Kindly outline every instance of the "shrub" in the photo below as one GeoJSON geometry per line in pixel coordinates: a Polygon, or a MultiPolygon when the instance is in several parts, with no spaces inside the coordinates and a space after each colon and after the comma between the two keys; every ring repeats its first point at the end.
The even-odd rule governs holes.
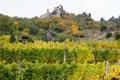
{"type": "Polygon", "coordinates": [[[102,25],[101,28],[101,32],[103,32],[107,30],[107,27],[104,25],[102,25]]]}
{"type": "Polygon", "coordinates": [[[35,26],[31,26],[29,27],[30,31],[30,34],[33,35],[37,35],[39,30],[39,28],[35,26]]]}
{"type": "Polygon", "coordinates": [[[86,35],[82,32],[84,31],[80,31],[76,34],[72,36],[77,37],[84,37],[86,35]]]}
{"type": "Polygon", "coordinates": [[[25,44],[26,42],[30,42],[34,43],[34,39],[33,41],[32,36],[28,35],[24,35],[20,36],[18,41],[21,42],[25,44]]]}
{"type": "Polygon", "coordinates": [[[116,40],[120,39],[120,32],[117,32],[113,35],[115,35],[115,40],[116,40]]]}
{"type": "Polygon", "coordinates": [[[57,41],[61,42],[65,41],[66,37],[64,33],[59,34],[57,33],[55,34],[55,33],[52,34],[56,36],[54,36],[56,42],[57,41]]]}
{"type": "Polygon", "coordinates": [[[15,36],[12,34],[10,38],[10,43],[14,43],[16,40],[15,36]]]}
{"type": "Polygon", "coordinates": [[[110,32],[106,34],[106,38],[111,38],[112,37],[112,33],[110,32]]]}

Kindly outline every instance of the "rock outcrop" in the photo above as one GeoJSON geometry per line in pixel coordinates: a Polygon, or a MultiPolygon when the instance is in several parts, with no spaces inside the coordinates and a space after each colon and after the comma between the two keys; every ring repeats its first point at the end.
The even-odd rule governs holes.
{"type": "Polygon", "coordinates": [[[49,12],[49,9],[46,10],[48,11],[44,14],[39,17],[43,19],[45,18],[49,18],[55,16],[62,17],[62,15],[66,12],[63,10],[63,6],[62,5],[58,5],[60,6],[55,7],[53,11],[54,12],[49,12]]]}
{"type": "Polygon", "coordinates": [[[49,9],[46,10],[48,11],[44,14],[39,17],[42,18],[47,18],[51,17],[51,12],[50,14],[49,9]]]}
{"type": "Polygon", "coordinates": [[[54,38],[51,32],[47,32],[46,37],[47,35],[47,41],[49,42],[50,41],[54,41],[54,38]]]}
{"type": "Polygon", "coordinates": [[[114,16],[112,17],[108,20],[108,22],[117,23],[120,21],[120,15],[119,18],[114,18],[114,16]]]}

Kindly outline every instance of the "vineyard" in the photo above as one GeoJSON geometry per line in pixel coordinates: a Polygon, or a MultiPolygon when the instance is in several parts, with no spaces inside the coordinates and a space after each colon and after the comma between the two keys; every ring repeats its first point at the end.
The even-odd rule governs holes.
{"type": "Polygon", "coordinates": [[[39,40],[32,43],[25,43],[27,44],[17,43],[12,44],[10,43],[1,41],[0,48],[0,80],[119,80],[120,78],[120,41],[82,41],[76,42],[67,40],[64,42],[49,42],[39,41],[39,40]]]}

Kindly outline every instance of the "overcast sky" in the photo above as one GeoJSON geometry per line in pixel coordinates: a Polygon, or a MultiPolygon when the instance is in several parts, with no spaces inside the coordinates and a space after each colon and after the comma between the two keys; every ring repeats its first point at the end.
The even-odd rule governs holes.
{"type": "Polygon", "coordinates": [[[91,13],[93,19],[98,20],[102,17],[104,17],[104,19],[108,20],[109,18],[113,16],[115,17],[119,17],[120,15],[120,0],[0,0],[0,13],[3,14],[11,16],[25,17],[29,17],[30,19],[30,17],[39,16],[47,12],[45,11],[48,9],[49,9],[51,13],[54,8],[55,7],[61,4],[64,8],[65,11],[71,13],[80,14],[84,12],[89,13],[91,13]]]}

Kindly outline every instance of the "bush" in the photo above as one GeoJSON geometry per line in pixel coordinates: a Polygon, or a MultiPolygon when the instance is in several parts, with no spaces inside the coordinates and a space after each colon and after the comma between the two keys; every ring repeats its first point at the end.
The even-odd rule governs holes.
{"type": "Polygon", "coordinates": [[[56,34],[55,37],[55,41],[57,41],[61,42],[65,41],[66,37],[64,33],[60,33],[62,34],[56,34]]]}
{"type": "Polygon", "coordinates": [[[16,40],[15,35],[12,34],[10,38],[10,43],[14,43],[16,40]]]}
{"type": "Polygon", "coordinates": [[[117,32],[113,35],[115,35],[115,40],[116,40],[120,39],[120,32],[117,32]]]}
{"type": "Polygon", "coordinates": [[[74,37],[84,37],[85,35],[81,30],[80,32],[74,35],[74,37]]]}
{"type": "Polygon", "coordinates": [[[32,36],[28,35],[24,35],[20,36],[18,41],[21,42],[25,44],[26,42],[30,42],[34,43],[34,39],[33,41],[32,36]]]}
{"type": "Polygon", "coordinates": [[[101,32],[103,32],[107,30],[107,27],[104,25],[102,25],[101,28],[101,32]]]}
{"type": "Polygon", "coordinates": [[[37,35],[39,30],[39,28],[35,26],[31,26],[29,27],[30,31],[30,34],[33,35],[37,35]]]}
{"type": "Polygon", "coordinates": [[[112,33],[110,32],[106,34],[106,38],[111,38],[112,37],[112,33]]]}

